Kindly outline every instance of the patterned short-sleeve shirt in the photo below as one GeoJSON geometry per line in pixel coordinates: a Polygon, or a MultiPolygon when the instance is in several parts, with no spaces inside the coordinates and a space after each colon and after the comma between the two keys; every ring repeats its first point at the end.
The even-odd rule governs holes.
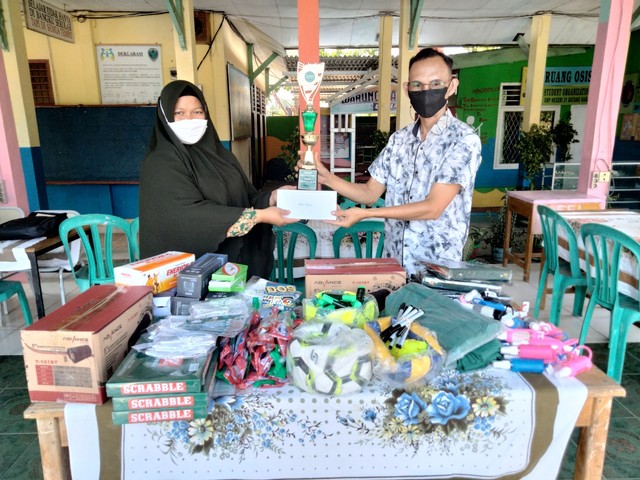
{"type": "Polygon", "coordinates": [[[471,127],[457,119],[447,110],[430,131],[423,142],[420,138],[420,125],[418,121],[396,132],[391,136],[387,145],[369,168],[371,177],[386,187],[385,206],[395,206],[425,200],[434,183],[455,184],[460,185],[460,191],[438,219],[408,221],[392,219],[385,219],[385,256],[398,259],[409,275],[424,269],[422,261],[461,260],[463,249],[468,233],[475,176],[481,162],[481,143],[478,136],[471,127]]]}

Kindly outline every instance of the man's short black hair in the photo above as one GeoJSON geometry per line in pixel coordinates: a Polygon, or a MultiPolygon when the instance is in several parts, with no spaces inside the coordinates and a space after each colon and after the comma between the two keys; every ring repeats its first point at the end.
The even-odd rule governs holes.
{"type": "Polygon", "coordinates": [[[435,57],[439,57],[445,62],[449,69],[452,74],[453,70],[453,59],[450,57],[432,47],[428,47],[421,50],[414,56],[410,59],[409,66],[409,70],[415,62],[422,60],[435,57]]]}

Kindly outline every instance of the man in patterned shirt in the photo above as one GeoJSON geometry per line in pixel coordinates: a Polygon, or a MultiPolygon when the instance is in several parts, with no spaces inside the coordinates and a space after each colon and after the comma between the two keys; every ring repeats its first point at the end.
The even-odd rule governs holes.
{"type": "Polygon", "coordinates": [[[475,176],[481,161],[481,141],[471,127],[455,118],[447,108],[447,99],[456,92],[459,82],[452,74],[453,59],[432,48],[425,48],[416,54],[409,62],[409,81],[403,85],[413,108],[419,116],[416,121],[391,135],[389,142],[369,168],[370,180],[365,184],[350,183],[334,175],[316,158],[319,182],[357,203],[371,205],[385,193],[385,207],[373,209],[351,208],[334,212],[338,220],[326,222],[341,226],[349,226],[363,219],[374,217],[385,219],[385,256],[398,259],[409,275],[424,269],[422,261],[461,260],[468,233],[475,176]]]}

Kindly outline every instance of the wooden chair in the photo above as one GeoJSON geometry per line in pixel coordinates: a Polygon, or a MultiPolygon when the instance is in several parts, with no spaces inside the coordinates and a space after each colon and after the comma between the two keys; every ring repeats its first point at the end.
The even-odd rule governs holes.
{"type": "Polygon", "coordinates": [[[583,225],[580,230],[581,236],[584,242],[587,271],[587,282],[590,298],[583,322],[579,342],[584,345],[595,306],[599,305],[610,311],[610,321],[609,352],[607,374],[620,384],[623,370],[627,336],[630,326],[640,320],[640,300],[628,296],[618,291],[621,255],[630,255],[633,261],[640,265],[640,244],[624,233],[606,225],[589,223],[583,225]]]}
{"type": "Polygon", "coordinates": [[[364,234],[365,246],[364,258],[381,258],[384,244],[384,222],[372,220],[363,220],[349,227],[340,227],[334,233],[332,242],[333,242],[334,258],[341,258],[341,247],[342,239],[346,236],[350,236],[353,243],[355,254],[355,258],[363,258],[363,254],[360,234],[364,234]],[[374,238],[375,234],[379,235],[375,257],[373,253],[374,238]]]}

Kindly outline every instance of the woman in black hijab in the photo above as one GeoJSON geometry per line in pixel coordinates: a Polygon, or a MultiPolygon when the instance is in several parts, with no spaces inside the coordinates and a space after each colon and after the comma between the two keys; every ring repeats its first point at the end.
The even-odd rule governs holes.
{"type": "Polygon", "coordinates": [[[144,258],[172,250],[192,253],[199,257],[205,253],[226,253],[230,261],[248,265],[248,274],[268,278],[272,270],[274,242],[271,225],[282,225],[298,221],[284,216],[291,212],[275,207],[276,192],[258,192],[248,180],[235,156],[221,144],[209,115],[203,93],[193,83],[177,80],[166,85],[162,91],[158,103],[155,126],[146,155],[142,163],[140,178],[140,256],[144,258]]]}

